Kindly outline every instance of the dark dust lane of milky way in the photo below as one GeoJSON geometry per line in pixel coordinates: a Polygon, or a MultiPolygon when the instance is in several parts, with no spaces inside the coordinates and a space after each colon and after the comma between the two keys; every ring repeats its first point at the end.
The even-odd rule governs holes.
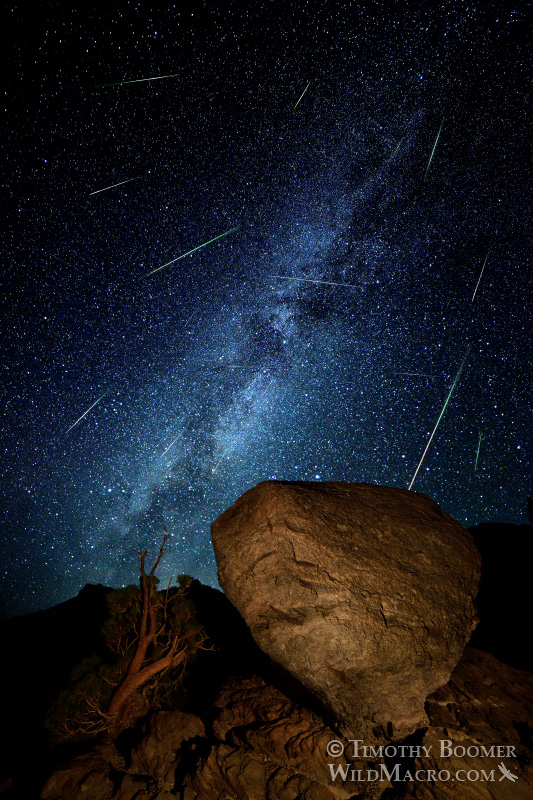
{"type": "Polygon", "coordinates": [[[3,612],[21,613],[63,601],[87,582],[118,586],[136,580],[138,547],[156,554],[164,525],[171,534],[159,577],[187,573],[216,586],[209,524],[243,492],[263,479],[371,482],[426,493],[466,527],[485,521],[526,522],[532,441],[530,418],[532,298],[531,261],[531,50],[525,35],[528,5],[463,2],[386,4],[282,1],[177,3],[155,12],[142,2],[99,4],[100,8],[72,10],[57,1],[8,7],[9,56],[4,221],[1,498],[3,612]]]}

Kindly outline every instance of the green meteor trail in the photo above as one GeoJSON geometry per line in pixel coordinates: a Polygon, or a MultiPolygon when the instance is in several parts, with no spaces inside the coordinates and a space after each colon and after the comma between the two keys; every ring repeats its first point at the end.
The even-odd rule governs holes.
{"type": "Polygon", "coordinates": [[[443,116],[433,147],[424,176],[424,181],[428,174],[433,158],[441,132],[443,125],[445,116],[443,116]]]}
{"type": "Polygon", "coordinates": [[[480,432],[479,437],[476,455],[475,461],[474,472],[478,471],[477,470],[478,463],[480,450],[480,447],[483,436],[482,437],[482,432],[480,432]]]}
{"type": "Polygon", "coordinates": [[[138,179],[141,177],[139,176],[138,176],[109,186],[99,190],[94,191],[89,193],[89,195],[93,195],[124,184],[138,179]]]}
{"type": "Polygon", "coordinates": [[[346,287],[353,288],[361,288],[355,285],[349,284],[318,280],[311,279],[291,276],[271,275],[270,277],[287,280],[291,280],[321,284],[346,287]]]}
{"type": "Polygon", "coordinates": [[[105,393],[97,399],[71,426],[67,429],[66,433],[67,433],[71,430],[88,414],[91,409],[95,407],[97,403],[99,403],[106,393],[105,393]]]}
{"type": "Polygon", "coordinates": [[[237,226],[221,234],[198,246],[192,249],[172,260],[149,272],[141,276],[140,280],[146,278],[151,275],[174,263],[183,258],[216,241],[238,230],[241,226],[237,226]]]}
{"type": "Polygon", "coordinates": [[[166,78],[175,77],[179,75],[178,73],[173,74],[142,79],[137,79],[133,80],[116,82],[97,85],[93,88],[102,88],[127,84],[157,80],[166,78]]]}
{"type": "Polygon", "coordinates": [[[466,351],[454,380],[440,414],[436,424],[424,450],[421,457],[412,479],[408,487],[408,490],[412,490],[411,489],[420,469],[442,418],[458,381],[469,353],[472,345],[469,345],[466,351]]]}
{"type": "Polygon", "coordinates": [[[473,302],[475,298],[483,273],[486,264],[490,253],[490,249],[487,254],[480,273],[479,278],[474,291],[471,302],[473,302]]]}
{"type": "Polygon", "coordinates": [[[291,113],[295,113],[294,112],[298,106],[308,89],[313,79],[310,79],[307,84],[304,90],[294,106],[291,111],[291,113]]]}

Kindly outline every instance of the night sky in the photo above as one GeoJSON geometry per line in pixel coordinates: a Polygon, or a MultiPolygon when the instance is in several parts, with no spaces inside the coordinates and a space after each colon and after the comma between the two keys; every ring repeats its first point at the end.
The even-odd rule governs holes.
{"type": "Polygon", "coordinates": [[[370,482],[407,489],[465,356],[464,366],[412,489],[428,495],[465,527],[488,521],[525,523],[531,484],[531,331],[533,327],[531,129],[532,56],[526,25],[529,3],[400,2],[392,13],[384,3],[253,1],[178,3],[153,11],[148,3],[107,3],[88,11],[56,2],[15,4],[7,12],[10,63],[6,96],[6,142],[1,384],[2,454],[0,472],[3,614],[24,613],[70,598],[87,582],[118,586],[137,580],[139,546],[156,556],[164,525],[172,534],[158,574],[164,583],[181,572],[217,586],[209,524],[247,489],[266,479],[370,482]]]}

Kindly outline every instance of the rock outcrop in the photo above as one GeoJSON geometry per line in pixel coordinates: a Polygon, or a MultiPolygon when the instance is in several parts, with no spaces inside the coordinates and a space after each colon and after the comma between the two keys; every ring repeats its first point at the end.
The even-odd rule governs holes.
{"type": "Polygon", "coordinates": [[[439,689],[428,699],[427,708],[430,726],[423,736],[422,745],[430,752],[410,765],[413,774],[422,769],[421,780],[412,781],[403,797],[421,800],[533,800],[533,675],[503,664],[488,653],[468,647],[447,685],[439,689]],[[436,774],[437,780],[427,780],[430,769],[436,774]]]}
{"type": "MultiPolygon", "coordinates": [[[[390,783],[386,781],[379,785],[360,783],[344,786],[341,779],[334,780],[330,767],[346,769],[347,763],[345,756],[328,755],[328,744],[333,741],[348,753],[351,745],[346,741],[341,743],[337,735],[313,712],[293,702],[275,688],[257,677],[230,680],[220,693],[214,705],[215,716],[212,727],[216,741],[210,749],[198,762],[195,769],[185,778],[183,800],[211,800],[216,797],[262,800],[347,800],[357,792],[360,798],[377,798],[390,783]]],[[[359,760],[350,765],[351,768],[366,768],[366,764],[359,760]]],[[[373,768],[379,765],[375,759],[366,763],[373,768]]]]}
{"type": "Polygon", "coordinates": [[[107,759],[97,750],[79,755],[67,764],[54,772],[45,785],[40,795],[41,800],[77,800],[81,797],[91,800],[111,800],[113,793],[114,785],[110,776],[111,766],[107,759]]]}
{"type": "Polygon", "coordinates": [[[428,722],[423,705],[428,695],[447,682],[476,624],[474,603],[479,579],[480,558],[469,534],[427,497],[410,491],[360,484],[336,483],[296,483],[267,481],[247,492],[212,524],[212,533],[222,589],[244,618],[259,647],[316,695],[345,736],[365,739],[402,738],[428,722]]]}
{"type": "Polygon", "coordinates": [[[377,800],[380,796],[420,800],[533,800],[533,676],[505,665],[487,653],[467,648],[447,685],[439,689],[427,699],[429,725],[401,742],[385,743],[383,757],[366,749],[368,742],[363,739],[354,755],[354,743],[341,739],[318,715],[292,700],[259,676],[231,678],[221,689],[206,719],[176,711],[158,712],[149,717],[136,742],[100,745],[53,773],[41,795],[44,800],[139,800],[142,796],[157,800],[220,800],[349,800],[377,800]]]}
{"type": "Polygon", "coordinates": [[[128,768],[129,773],[136,776],[150,776],[160,790],[170,790],[174,788],[175,782],[175,774],[178,763],[177,754],[184,742],[201,738],[205,736],[205,728],[203,723],[197,716],[178,711],[158,711],[151,717],[147,726],[147,734],[131,752],[128,768]]]}
{"type": "MultiPolygon", "coordinates": [[[[113,743],[100,744],[74,759],[63,767],[55,771],[46,783],[40,795],[41,800],[78,800],[83,797],[89,800],[131,800],[142,797],[149,797],[153,800],[164,800],[177,796],[171,792],[176,788],[176,772],[183,759],[186,743],[192,750],[196,741],[205,737],[204,722],[197,716],[179,711],[159,711],[148,717],[139,742],[132,747],[126,758],[113,743]]],[[[128,747],[121,745],[120,751],[125,751],[128,747]]]]}

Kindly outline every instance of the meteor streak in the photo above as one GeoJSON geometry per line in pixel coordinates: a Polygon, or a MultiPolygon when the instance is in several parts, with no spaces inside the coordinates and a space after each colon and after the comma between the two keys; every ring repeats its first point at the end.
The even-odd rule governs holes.
{"type": "Polygon", "coordinates": [[[404,140],[405,136],[399,140],[399,141],[392,155],[393,158],[397,153],[401,146],[404,140]]]}
{"type": "Polygon", "coordinates": [[[190,250],[174,259],[151,271],[141,276],[139,280],[146,278],[168,266],[210,244],[238,230],[241,226],[237,226],[221,234],[198,246],[190,250]]]}
{"type": "Polygon", "coordinates": [[[405,372],[400,372],[398,371],[394,373],[397,374],[409,376],[418,376],[430,378],[434,378],[437,376],[423,373],[405,372]]]}
{"type": "Polygon", "coordinates": [[[109,186],[99,190],[93,191],[95,192],[90,192],[89,195],[93,195],[124,184],[135,180],[139,179],[140,176],[138,176],[109,186]]]}
{"type": "Polygon", "coordinates": [[[474,291],[471,302],[473,302],[477,292],[485,266],[487,262],[490,253],[490,249],[487,254],[480,273],[479,278],[474,291]]]}
{"type": "Polygon", "coordinates": [[[273,275],[269,277],[287,280],[291,280],[307,282],[337,286],[340,286],[352,288],[361,288],[355,285],[349,284],[326,281],[290,276],[273,275]]]}
{"type": "Polygon", "coordinates": [[[180,74],[178,73],[168,75],[152,77],[143,79],[137,79],[133,80],[110,83],[95,85],[95,88],[102,88],[121,85],[134,83],[139,82],[143,82],[156,80],[173,77],[175,77],[180,74]]]}
{"type": "Polygon", "coordinates": [[[298,106],[308,89],[313,79],[310,79],[307,84],[304,90],[294,106],[291,111],[291,113],[295,113],[294,112],[298,106]]]}
{"type": "Polygon", "coordinates": [[[480,450],[480,447],[483,436],[482,437],[482,432],[480,432],[479,437],[476,455],[475,461],[474,472],[478,471],[477,470],[478,463],[480,450]]]}
{"type": "Polygon", "coordinates": [[[218,468],[218,467],[230,449],[229,446],[223,453],[219,460],[216,464],[212,469],[212,474],[214,474],[218,468]]]}
{"type": "Polygon", "coordinates": [[[96,406],[105,395],[107,393],[105,393],[97,399],[79,418],[79,419],[74,422],[67,430],[66,433],[67,433],[72,429],[88,414],[90,410],[96,406]]]}
{"type": "Polygon", "coordinates": [[[442,418],[461,374],[465,363],[471,348],[471,345],[469,345],[462,360],[459,368],[442,409],[436,424],[423,452],[412,479],[407,490],[411,490],[420,469],[442,418]]]}
{"type": "Polygon", "coordinates": [[[162,454],[163,457],[171,448],[177,441],[180,438],[182,434],[181,432],[171,443],[165,450],[162,454]]]}
{"type": "Polygon", "coordinates": [[[428,174],[433,158],[435,151],[441,132],[443,125],[444,119],[445,117],[443,116],[434,144],[428,163],[424,177],[424,181],[428,174]]]}
{"type": "Polygon", "coordinates": [[[200,310],[201,309],[196,309],[188,318],[184,324],[184,327],[186,327],[189,323],[200,310]]]}

